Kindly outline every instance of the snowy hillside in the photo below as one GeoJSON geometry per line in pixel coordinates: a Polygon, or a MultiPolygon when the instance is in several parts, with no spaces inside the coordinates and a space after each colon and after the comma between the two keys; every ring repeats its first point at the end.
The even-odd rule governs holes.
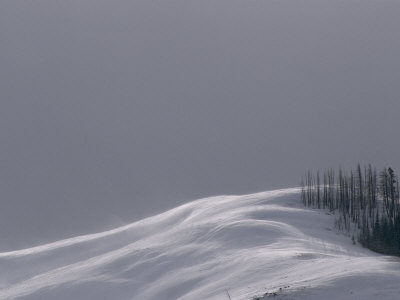
{"type": "Polygon", "coordinates": [[[164,213],[111,231],[78,237],[19,251],[0,253],[0,300],[11,299],[66,299],[163,299],[229,299],[228,292],[232,300],[276,297],[274,299],[400,299],[400,260],[380,255],[352,244],[350,239],[336,233],[333,229],[333,217],[321,210],[312,210],[301,207],[298,189],[287,189],[242,196],[224,196],[207,198],[191,202],[164,213]]]}

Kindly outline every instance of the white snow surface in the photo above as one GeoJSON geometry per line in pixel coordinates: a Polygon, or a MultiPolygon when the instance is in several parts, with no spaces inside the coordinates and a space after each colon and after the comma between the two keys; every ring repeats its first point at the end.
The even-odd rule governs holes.
{"type": "Polygon", "coordinates": [[[400,299],[400,259],[377,254],[352,243],[350,238],[336,232],[333,227],[333,216],[325,211],[304,208],[300,202],[298,188],[293,188],[240,196],[226,196],[212,197],[191,202],[161,214],[106,232],[76,237],[28,249],[0,253],[0,300],[11,299],[97,299],[157,299],[197,299],[263,299],[390,299],[400,299]]]}

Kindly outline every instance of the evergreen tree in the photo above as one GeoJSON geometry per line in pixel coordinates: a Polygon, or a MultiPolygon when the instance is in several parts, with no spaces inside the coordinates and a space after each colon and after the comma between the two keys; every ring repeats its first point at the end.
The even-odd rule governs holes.
{"type": "Polygon", "coordinates": [[[335,224],[339,230],[346,230],[350,235],[351,223],[359,229],[358,234],[358,240],[364,246],[378,252],[389,254],[400,255],[400,202],[399,183],[393,169],[389,168],[384,168],[379,175],[379,184],[376,170],[370,166],[362,168],[359,163],[354,173],[351,169],[349,175],[340,168],[336,178],[333,169],[329,170],[322,175],[323,181],[321,186],[320,174],[318,170],[315,177],[310,170],[306,175],[305,179],[301,183],[301,199],[304,205],[320,208],[327,208],[331,211],[338,211],[338,216],[335,224]]]}

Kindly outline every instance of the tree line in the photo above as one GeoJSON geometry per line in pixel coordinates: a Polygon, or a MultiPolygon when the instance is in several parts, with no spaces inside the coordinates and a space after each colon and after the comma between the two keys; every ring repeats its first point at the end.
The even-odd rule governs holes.
{"type": "Polygon", "coordinates": [[[305,206],[321,209],[328,209],[336,214],[335,227],[352,235],[353,241],[357,238],[363,246],[380,253],[400,256],[400,218],[399,185],[397,178],[392,168],[385,168],[379,173],[370,165],[361,167],[359,163],[355,170],[345,171],[339,169],[336,173],[332,168],[322,173],[309,171],[301,181],[301,200],[305,206]]]}

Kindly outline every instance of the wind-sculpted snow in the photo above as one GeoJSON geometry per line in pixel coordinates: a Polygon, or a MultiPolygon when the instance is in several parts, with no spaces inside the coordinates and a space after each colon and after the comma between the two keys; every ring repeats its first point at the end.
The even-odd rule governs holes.
{"type": "Polygon", "coordinates": [[[101,233],[77,237],[29,249],[0,253],[0,300],[11,299],[114,299],[164,299],[230,299],[253,299],[273,296],[279,299],[398,299],[400,292],[400,265],[397,259],[381,256],[353,244],[349,238],[335,232],[333,228],[333,217],[322,210],[312,210],[304,208],[299,204],[299,189],[287,189],[242,196],[222,196],[197,200],[163,213],[120,228],[101,233]]]}

